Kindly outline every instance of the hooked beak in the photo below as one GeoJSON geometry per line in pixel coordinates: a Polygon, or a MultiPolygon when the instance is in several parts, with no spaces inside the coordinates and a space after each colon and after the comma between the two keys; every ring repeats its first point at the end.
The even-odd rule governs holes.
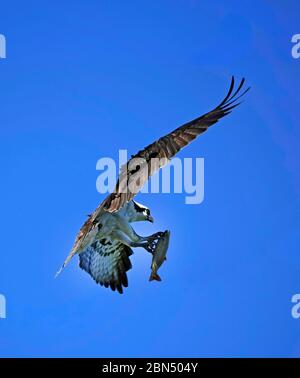
{"type": "Polygon", "coordinates": [[[153,223],[154,221],[154,219],[150,214],[147,219],[149,222],[153,223]]]}

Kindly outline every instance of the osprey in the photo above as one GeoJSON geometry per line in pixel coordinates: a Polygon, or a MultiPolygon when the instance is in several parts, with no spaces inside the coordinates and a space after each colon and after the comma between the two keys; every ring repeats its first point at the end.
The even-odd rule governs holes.
{"type": "Polygon", "coordinates": [[[164,233],[160,232],[144,237],[137,234],[130,223],[141,221],[153,222],[150,210],[132,199],[148,179],[152,175],[165,165],[184,147],[239,105],[238,101],[250,88],[240,93],[245,81],[244,77],[235,90],[235,79],[232,77],[229,91],[221,103],[211,111],[179,127],[170,133],[162,137],[134,155],[121,169],[118,181],[114,190],[97,208],[80,229],[70,253],[58,273],[65,267],[74,255],[79,254],[79,266],[91,275],[94,280],[101,285],[123,293],[123,288],[128,286],[127,272],[132,266],[130,260],[132,248],[142,247],[154,255],[157,242],[164,233]],[[139,162],[133,164],[134,160],[139,162]]]}

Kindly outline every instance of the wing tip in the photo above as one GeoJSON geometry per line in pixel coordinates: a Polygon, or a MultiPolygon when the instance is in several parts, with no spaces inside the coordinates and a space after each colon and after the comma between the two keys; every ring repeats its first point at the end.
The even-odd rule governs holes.
{"type": "Polygon", "coordinates": [[[216,110],[219,110],[225,113],[231,110],[235,107],[239,105],[243,101],[236,102],[240,99],[251,89],[251,86],[248,86],[241,94],[241,89],[243,88],[246,81],[245,77],[243,77],[238,85],[236,90],[233,92],[235,85],[235,78],[233,74],[232,76],[230,86],[226,96],[225,97],[221,103],[217,106],[216,110]]]}

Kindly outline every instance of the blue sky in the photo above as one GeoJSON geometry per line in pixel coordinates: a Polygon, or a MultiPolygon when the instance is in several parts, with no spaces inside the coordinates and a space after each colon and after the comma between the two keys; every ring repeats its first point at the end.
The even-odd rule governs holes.
{"type": "Polygon", "coordinates": [[[185,1],[103,1],[1,2],[0,31],[7,39],[7,59],[0,60],[1,103],[0,148],[2,172],[1,189],[1,236],[0,292],[7,298],[7,319],[0,319],[0,356],[143,357],[300,356],[300,321],[291,317],[291,296],[300,292],[300,219],[299,208],[300,186],[299,109],[300,61],[291,57],[291,36],[300,32],[298,16],[300,9],[298,1],[185,1]],[[123,296],[97,286],[77,265],[76,258],[56,281],[53,277],[71,247],[75,235],[85,218],[103,199],[96,190],[96,161],[103,156],[117,157],[119,148],[127,148],[131,154],[179,125],[205,112],[218,103],[226,92],[232,73],[239,78],[245,76],[252,89],[241,107],[180,153],[181,157],[205,157],[205,201],[199,206],[184,205],[184,195],[150,194],[139,195],[137,199],[150,207],[157,223],[135,226],[142,235],[169,228],[172,233],[168,262],[161,268],[162,283],[148,283],[150,256],[138,248],[132,259],[134,268],[129,272],[129,287],[123,296]]]}

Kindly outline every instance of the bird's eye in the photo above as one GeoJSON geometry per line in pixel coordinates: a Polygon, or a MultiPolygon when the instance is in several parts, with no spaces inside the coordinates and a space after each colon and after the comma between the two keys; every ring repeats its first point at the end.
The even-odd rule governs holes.
{"type": "Polygon", "coordinates": [[[150,210],[148,209],[146,209],[146,213],[149,217],[150,213],[150,210]]]}

